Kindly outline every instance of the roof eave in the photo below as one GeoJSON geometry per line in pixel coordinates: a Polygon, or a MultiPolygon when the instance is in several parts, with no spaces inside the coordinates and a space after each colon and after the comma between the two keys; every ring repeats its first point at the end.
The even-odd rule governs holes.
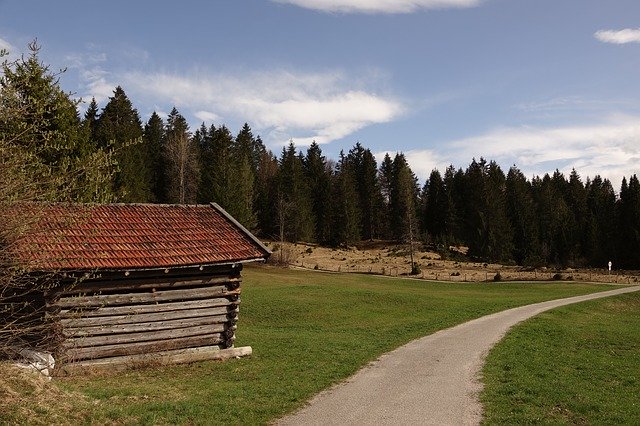
{"type": "MultiPolygon", "coordinates": [[[[214,202],[211,202],[210,205],[226,218],[230,222],[239,229],[259,247],[259,248],[265,252],[265,259],[271,255],[272,251],[268,248],[257,238],[247,229],[227,212],[221,206],[214,202]]],[[[249,261],[255,261],[254,259],[249,261]]]]}

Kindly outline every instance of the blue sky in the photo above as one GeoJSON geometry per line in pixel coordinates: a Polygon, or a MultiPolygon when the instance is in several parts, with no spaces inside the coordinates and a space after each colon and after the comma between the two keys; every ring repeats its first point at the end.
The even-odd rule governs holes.
{"type": "Polygon", "coordinates": [[[384,152],[404,151],[422,183],[434,167],[443,171],[449,163],[465,169],[473,157],[495,159],[506,170],[515,163],[528,177],[559,169],[567,174],[574,167],[583,178],[597,174],[611,179],[617,191],[622,176],[640,172],[640,2],[636,0],[234,0],[169,2],[165,1],[58,1],[0,0],[0,45],[18,56],[35,37],[42,47],[41,59],[53,69],[68,67],[61,79],[62,87],[88,102],[94,95],[102,108],[117,84],[122,86],[145,122],[154,110],[163,115],[176,106],[195,129],[200,124],[226,124],[235,134],[246,121],[276,154],[291,139],[302,149],[313,140],[320,142],[326,155],[334,159],[358,141],[372,150],[380,162],[384,152]]]}

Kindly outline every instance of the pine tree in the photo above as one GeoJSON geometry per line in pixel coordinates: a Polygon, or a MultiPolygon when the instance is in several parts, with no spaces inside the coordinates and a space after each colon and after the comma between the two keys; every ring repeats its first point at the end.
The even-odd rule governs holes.
{"type": "Polygon", "coordinates": [[[119,166],[114,180],[114,191],[122,202],[149,202],[152,198],[150,179],[151,175],[149,167],[148,149],[142,142],[142,125],[138,113],[122,88],[118,86],[104,108],[96,124],[95,139],[99,147],[113,149],[119,166]]]}
{"type": "Polygon", "coordinates": [[[167,168],[163,154],[164,150],[164,123],[161,117],[154,111],[145,125],[143,133],[143,144],[147,149],[148,153],[147,157],[149,162],[149,174],[150,172],[149,182],[151,194],[151,201],[158,203],[168,203],[167,190],[167,168]]]}
{"type": "Polygon", "coordinates": [[[309,187],[312,205],[313,216],[315,218],[314,231],[316,241],[323,243],[329,243],[331,239],[331,224],[330,209],[332,197],[331,192],[331,171],[327,163],[326,157],[322,155],[322,151],[319,145],[315,141],[309,146],[303,163],[304,171],[309,187]]]}
{"type": "Polygon", "coordinates": [[[71,95],[61,89],[58,81],[59,75],[50,72],[48,67],[38,60],[39,46],[34,42],[29,44],[30,56],[12,62],[4,61],[1,66],[0,93],[0,168],[3,173],[2,201],[17,200],[107,201],[113,199],[109,183],[113,174],[113,160],[110,154],[89,144],[88,134],[83,128],[77,110],[78,102],[71,99],[71,95]]]}
{"type": "Polygon", "coordinates": [[[427,240],[439,243],[444,243],[447,239],[447,219],[449,215],[449,199],[446,192],[443,180],[438,170],[434,169],[431,173],[429,178],[424,185],[422,199],[422,226],[423,234],[428,236],[427,240]]]}
{"type": "Polygon", "coordinates": [[[259,234],[269,237],[274,238],[278,235],[278,226],[277,213],[278,187],[277,183],[278,169],[278,161],[271,151],[264,151],[261,155],[257,170],[255,191],[254,208],[256,212],[259,234]]]}
{"type": "Polygon", "coordinates": [[[610,181],[603,179],[597,174],[591,181],[588,180],[586,185],[587,197],[587,204],[589,212],[589,222],[587,225],[585,233],[585,243],[586,255],[591,266],[599,267],[603,267],[607,264],[609,260],[617,260],[616,233],[616,196],[610,181]]]}
{"type": "Polygon", "coordinates": [[[391,190],[393,175],[393,162],[389,154],[385,153],[383,160],[380,165],[378,173],[378,178],[382,200],[382,211],[380,217],[380,223],[379,225],[380,235],[387,239],[392,238],[391,223],[391,214],[390,210],[391,200],[391,190]]]}
{"type": "Polygon", "coordinates": [[[417,216],[416,211],[418,203],[418,197],[419,189],[417,185],[417,179],[411,170],[406,160],[405,156],[401,153],[397,153],[393,161],[390,191],[390,195],[391,231],[394,239],[400,241],[406,241],[413,240],[417,235],[417,216]]]}
{"type": "Polygon", "coordinates": [[[377,164],[373,155],[369,149],[365,149],[359,142],[347,153],[345,166],[350,168],[354,175],[358,202],[359,220],[360,233],[364,239],[371,239],[380,234],[378,227],[382,210],[383,200],[380,185],[378,179],[377,164]]]}
{"type": "Polygon", "coordinates": [[[291,141],[287,147],[283,148],[279,164],[277,196],[279,207],[279,216],[284,220],[280,221],[279,227],[284,230],[285,238],[289,241],[309,241],[313,239],[313,233],[314,221],[309,190],[304,174],[302,157],[296,154],[296,147],[291,141]]]}
{"type": "Polygon", "coordinates": [[[93,97],[85,113],[83,123],[88,133],[88,140],[93,141],[95,140],[97,131],[97,126],[99,115],[98,105],[94,97],[93,97]]]}
{"type": "Polygon", "coordinates": [[[618,247],[618,255],[620,267],[630,269],[636,269],[640,267],[640,182],[635,174],[628,179],[628,185],[625,177],[623,180],[618,203],[618,238],[619,242],[618,247]]]}
{"type": "Polygon", "coordinates": [[[527,180],[523,173],[513,165],[508,172],[505,185],[506,191],[506,213],[511,225],[513,232],[513,258],[518,265],[536,265],[543,264],[541,257],[538,236],[537,222],[535,216],[535,205],[533,197],[531,185],[527,180]]]}
{"type": "Polygon", "coordinates": [[[336,171],[332,179],[331,228],[331,236],[330,241],[333,246],[347,246],[352,245],[360,240],[360,214],[358,208],[358,195],[356,191],[356,179],[355,174],[343,152],[341,150],[340,155],[340,159],[336,167],[336,171]]]}

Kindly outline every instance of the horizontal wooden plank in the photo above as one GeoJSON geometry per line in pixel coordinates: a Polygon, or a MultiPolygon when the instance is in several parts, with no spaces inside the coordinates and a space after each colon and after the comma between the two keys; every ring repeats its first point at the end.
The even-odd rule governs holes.
{"type": "Polygon", "coordinates": [[[85,373],[96,368],[100,369],[104,368],[112,372],[119,372],[133,367],[153,365],[154,366],[198,362],[210,360],[224,360],[252,355],[252,348],[247,346],[243,347],[223,349],[218,346],[205,346],[203,347],[181,349],[145,354],[104,358],[93,360],[88,360],[71,363],[56,368],[60,368],[64,374],[76,375],[85,373]]]}
{"type": "Polygon", "coordinates": [[[223,344],[225,341],[224,337],[219,333],[212,333],[212,334],[154,341],[89,347],[83,347],[71,348],[66,351],[63,357],[63,362],[119,356],[126,356],[140,354],[149,354],[155,352],[170,350],[181,349],[192,347],[207,346],[223,344]]]}
{"type": "Polygon", "coordinates": [[[210,334],[213,333],[222,333],[226,331],[226,324],[222,323],[190,327],[178,328],[153,332],[140,332],[120,334],[73,338],[66,339],[62,345],[66,348],[124,344],[186,337],[210,334]]]}
{"type": "Polygon", "coordinates": [[[109,335],[117,335],[125,333],[134,333],[143,332],[154,333],[158,331],[184,328],[197,326],[227,324],[227,328],[231,328],[235,329],[236,317],[232,318],[226,315],[199,316],[194,318],[162,321],[132,323],[119,325],[103,325],[99,326],[74,328],[70,327],[64,327],[63,332],[64,336],[68,338],[75,338],[96,336],[109,335]]]}
{"type": "Polygon", "coordinates": [[[79,311],[74,309],[68,309],[60,310],[57,314],[47,313],[48,317],[55,319],[87,317],[104,316],[132,315],[148,313],[154,313],[217,307],[240,304],[240,298],[236,295],[228,297],[207,299],[188,301],[170,302],[166,302],[155,304],[124,306],[97,306],[84,308],[79,311]]]}
{"type": "Polygon", "coordinates": [[[51,293],[52,296],[62,296],[77,295],[85,293],[91,293],[132,289],[150,289],[154,288],[161,289],[168,288],[166,289],[194,286],[209,286],[219,284],[227,284],[237,288],[242,281],[239,275],[224,275],[222,276],[192,277],[187,278],[177,277],[133,279],[129,279],[102,281],[93,281],[81,282],[69,287],[63,287],[56,293],[51,293]]]}
{"type": "Polygon", "coordinates": [[[152,292],[127,294],[62,297],[54,305],[61,308],[84,307],[94,306],[99,307],[163,302],[164,301],[172,301],[202,299],[241,294],[239,289],[228,291],[225,286],[215,286],[213,287],[190,289],[168,290],[152,292]]]}
{"type": "Polygon", "coordinates": [[[96,316],[90,317],[78,316],[74,318],[62,318],[59,322],[66,328],[75,328],[101,326],[110,326],[126,324],[141,323],[192,318],[205,316],[237,314],[238,308],[233,305],[219,307],[172,311],[153,313],[122,315],[115,315],[98,317],[96,316]]]}

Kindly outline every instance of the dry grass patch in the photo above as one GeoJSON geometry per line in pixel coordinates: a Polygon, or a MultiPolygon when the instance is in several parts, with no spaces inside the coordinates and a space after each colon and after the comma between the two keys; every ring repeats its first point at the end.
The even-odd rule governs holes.
{"type": "Polygon", "coordinates": [[[39,373],[17,367],[9,363],[0,362],[0,424],[13,425],[28,424],[32,425],[75,424],[82,422],[87,422],[93,403],[86,396],[76,392],[70,392],[60,389],[55,383],[39,373]]]}

